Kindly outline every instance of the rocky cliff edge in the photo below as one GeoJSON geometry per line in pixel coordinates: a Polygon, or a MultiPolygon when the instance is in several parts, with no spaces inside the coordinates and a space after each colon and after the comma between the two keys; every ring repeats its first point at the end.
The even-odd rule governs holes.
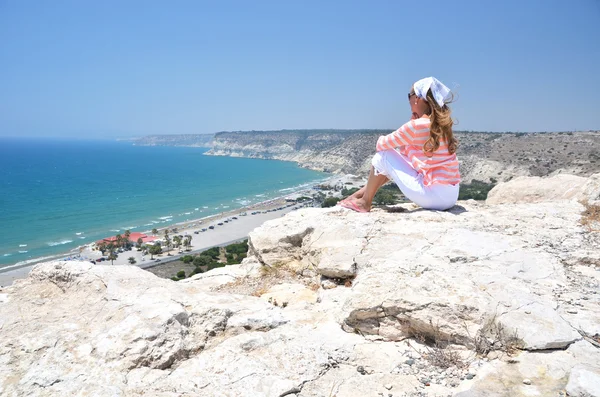
{"type": "Polygon", "coordinates": [[[179,282],[162,279],[133,266],[100,266],[87,263],[51,262],[35,266],[28,278],[0,291],[0,396],[92,395],[97,396],[389,396],[595,396],[600,395],[600,235],[597,219],[600,196],[600,174],[589,178],[519,178],[496,187],[490,194],[490,203],[466,201],[445,212],[426,211],[408,204],[361,214],[338,208],[301,210],[264,224],[250,234],[250,255],[242,265],[222,268],[179,282]]]}

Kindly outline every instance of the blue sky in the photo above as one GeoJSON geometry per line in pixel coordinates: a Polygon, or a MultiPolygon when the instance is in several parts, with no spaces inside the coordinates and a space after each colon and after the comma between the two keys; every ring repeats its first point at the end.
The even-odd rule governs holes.
{"type": "Polygon", "coordinates": [[[120,137],[150,134],[207,133],[228,130],[315,128],[397,128],[411,117],[406,95],[413,81],[433,74],[458,94],[452,108],[460,130],[493,131],[558,131],[600,129],[600,43],[597,30],[600,25],[600,0],[442,1],[159,1],[52,1],[0,0],[0,136],[45,136],[120,137]]]}

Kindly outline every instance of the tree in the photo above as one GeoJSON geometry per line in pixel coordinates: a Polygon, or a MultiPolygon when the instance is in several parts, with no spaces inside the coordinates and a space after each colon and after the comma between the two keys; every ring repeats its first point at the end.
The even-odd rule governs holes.
{"type": "Polygon", "coordinates": [[[334,197],[327,197],[323,202],[321,206],[323,208],[332,207],[336,205],[339,201],[341,199],[334,197]]]}
{"type": "Polygon", "coordinates": [[[180,236],[176,235],[175,237],[174,235],[173,239],[174,247],[178,249],[182,242],[182,238],[180,236]]]}
{"type": "Polygon", "coordinates": [[[158,230],[155,228],[152,229],[152,234],[154,235],[158,234],[158,230]]]}
{"type": "Polygon", "coordinates": [[[202,255],[206,255],[211,257],[214,259],[218,259],[219,255],[220,255],[220,251],[218,247],[213,247],[209,249],[202,252],[202,255]]]}
{"type": "Polygon", "coordinates": [[[193,262],[194,259],[195,258],[190,255],[186,255],[182,257],[181,256],[181,261],[186,264],[193,262]]]}
{"type": "Polygon", "coordinates": [[[177,272],[176,276],[180,279],[182,279],[186,277],[185,272],[184,270],[179,270],[181,271],[177,272]]]}
{"type": "Polygon", "coordinates": [[[376,204],[382,205],[386,205],[395,204],[397,201],[395,194],[385,189],[380,189],[375,195],[372,201],[376,204]]]}
{"type": "Polygon", "coordinates": [[[114,265],[114,260],[116,260],[118,256],[115,252],[111,250],[110,254],[109,252],[108,260],[111,260],[111,265],[114,265]]]}
{"type": "Polygon", "coordinates": [[[167,229],[165,229],[164,232],[164,236],[165,244],[164,244],[167,251],[170,251],[171,244],[171,240],[168,234],[169,230],[167,229]]]}
{"type": "Polygon", "coordinates": [[[184,245],[188,251],[191,249],[191,245],[192,237],[191,235],[186,235],[184,239],[184,245]]]}
{"type": "Polygon", "coordinates": [[[100,250],[102,255],[105,255],[105,253],[107,250],[107,243],[104,241],[98,245],[98,249],[100,250]]]}
{"type": "Polygon", "coordinates": [[[116,243],[117,247],[122,247],[123,243],[123,237],[119,234],[118,234],[114,237],[116,237],[116,243]]]}
{"type": "Polygon", "coordinates": [[[124,247],[129,248],[131,243],[129,238],[130,238],[131,233],[130,230],[126,230],[124,233],[123,239],[122,239],[124,247]]]}
{"type": "Polygon", "coordinates": [[[208,266],[213,262],[213,259],[209,256],[204,255],[200,255],[195,257],[194,256],[193,263],[195,267],[208,266]]]}
{"type": "Polygon", "coordinates": [[[162,253],[162,249],[160,245],[160,243],[156,243],[150,247],[149,252],[151,255],[151,260],[154,259],[153,256],[162,253]]]}
{"type": "Polygon", "coordinates": [[[136,261],[134,257],[129,257],[128,260],[131,265],[132,263],[132,265],[136,263],[136,261]]]}
{"type": "Polygon", "coordinates": [[[140,247],[141,247],[143,243],[143,240],[140,236],[137,240],[137,246],[140,247]]]}

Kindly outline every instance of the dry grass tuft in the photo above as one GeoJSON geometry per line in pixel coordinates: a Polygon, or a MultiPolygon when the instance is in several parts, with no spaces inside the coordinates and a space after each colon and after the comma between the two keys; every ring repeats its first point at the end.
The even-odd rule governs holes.
{"type": "Polygon", "coordinates": [[[523,342],[518,336],[516,330],[512,331],[507,330],[502,323],[496,321],[496,317],[494,316],[486,322],[482,328],[478,332],[476,336],[471,341],[475,348],[476,353],[484,356],[493,351],[501,351],[509,355],[513,354],[523,347],[523,342]]]}
{"type": "MultiPolygon", "coordinates": [[[[466,368],[469,363],[463,359],[460,353],[451,344],[450,338],[440,331],[440,328],[438,324],[434,325],[431,319],[429,323],[433,331],[431,334],[426,336],[419,333],[415,333],[414,336],[416,340],[425,345],[426,352],[422,355],[429,364],[443,369],[447,369],[452,367],[461,368],[466,368]]],[[[408,345],[412,347],[409,343],[408,345]]]]}
{"type": "Polygon", "coordinates": [[[247,276],[236,280],[230,283],[225,284],[214,289],[215,291],[220,292],[247,295],[259,297],[266,293],[272,286],[284,283],[299,283],[303,284],[308,288],[314,291],[318,290],[320,286],[318,282],[315,278],[305,277],[299,277],[295,271],[287,266],[283,263],[277,263],[271,266],[263,265],[260,269],[260,277],[247,276]]]}
{"type": "Polygon", "coordinates": [[[587,227],[589,232],[600,232],[600,205],[592,204],[588,202],[580,202],[584,207],[580,221],[581,226],[587,227]]]}

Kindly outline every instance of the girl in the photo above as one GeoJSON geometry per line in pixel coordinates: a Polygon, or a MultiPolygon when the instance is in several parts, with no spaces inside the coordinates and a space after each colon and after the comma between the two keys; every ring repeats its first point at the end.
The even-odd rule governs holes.
{"type": "Polygon", "coordinates": [[[451,111],[447,104],[451,102],[452,96],[449,89],[434,77],[428,77],[415,82],[408,94],[412,115],[411,120],[389,135],[379,137],[376,148],[377,152],[373,158],[370,175],[366,185],[348,198],[340,202],[341,206],[359,212],[370,212],[373,198],[378,189],[391,178],[407,198],[425,209],[446,210],[454,206],[458,198],[460,177],[456,152],[458,143],[453,134],[452,127],[454,123],[451,117],[451,111]]]}

